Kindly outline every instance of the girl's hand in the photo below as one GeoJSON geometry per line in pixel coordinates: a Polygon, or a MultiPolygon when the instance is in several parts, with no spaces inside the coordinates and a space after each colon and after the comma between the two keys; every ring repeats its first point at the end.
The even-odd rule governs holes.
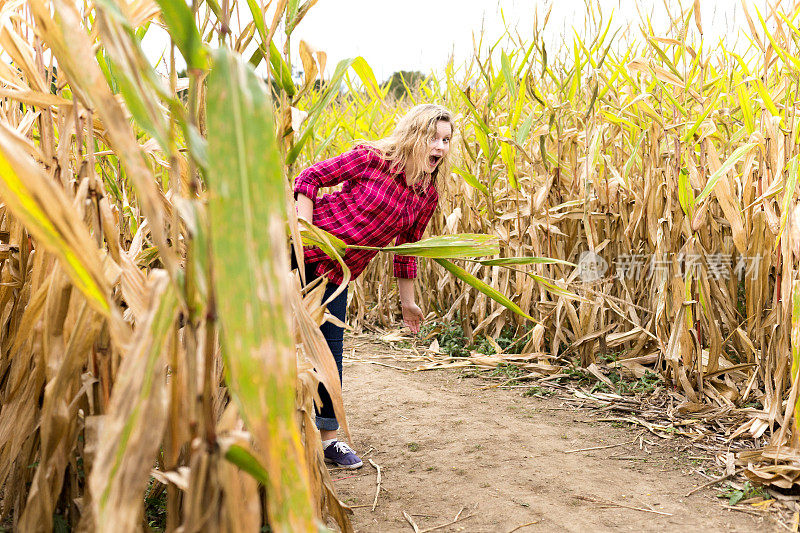
{"type": "Polygon", "coordinates": [[[402,311],[404,323],[409,327],[412,333],[416,334],[419,332],[421,323],[424,321],[424,316],[419,306],[414,303],[402,305],[402,311]]]}

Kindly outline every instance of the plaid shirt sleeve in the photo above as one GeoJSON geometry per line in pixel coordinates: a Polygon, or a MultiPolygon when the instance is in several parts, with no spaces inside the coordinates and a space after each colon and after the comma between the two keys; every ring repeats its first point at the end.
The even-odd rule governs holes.
{"type": "Polygon", "coordinates": [[[358,175],[366,168],[371,154],[369,150],[362,148],[355,148],[336,157],[321,161],[305,169],[295,178],[294,187],[295,194],[302,193],[316,203],[318,188],[333,186],[358,175]]]}
{"type": "MultiPolygon", "coordinates": [[[[412,225],[406,230],[400,233],[396,240],[396,245],[398,245],[410,242],[415,242],[420,240],[437,206],[438,200],[438,196],[435,191],[430,201],[425,205],[412,225]]],[[[417,257],[394,255],[394,276],[400,278],[415,278],[417,275],[417,257]]]]}

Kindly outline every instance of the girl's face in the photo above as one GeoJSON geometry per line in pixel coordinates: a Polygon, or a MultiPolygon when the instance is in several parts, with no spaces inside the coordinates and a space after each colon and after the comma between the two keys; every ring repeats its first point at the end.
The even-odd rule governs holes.
{"type": "Polygon", "coordinates": [[[452,127],[450,123],[441,119],[436,125],[436,130],[434,135],[428,142],[428,156],[426,160],[426,169],[430,174],[435,170],[443,158],[449,153],[450,147],[450,141],[452,133],[452,127]]]}

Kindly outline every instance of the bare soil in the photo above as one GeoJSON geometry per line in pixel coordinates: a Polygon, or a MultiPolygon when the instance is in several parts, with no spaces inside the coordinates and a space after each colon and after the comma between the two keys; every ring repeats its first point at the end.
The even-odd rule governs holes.
{"type": "Polygon", "coordinates": [[[635,531],[676,531],[741,532],[777,530],[776,522],[726,507],[716,488],[705,488],[688,497],[686,493],[707,481],[696,470],[713,470],[713,463],[693,454],[685,440],[666,441],[638,430],[598,421],[602,414],[563,406],[557,398],[524,397],[521,390],[486,388],[492,383],[454,370],[411,372],[385,366],[409,367],[391,357],[393,350],[386,345],[360,337],[345,347],[344,391],[345,405],[355,450],[365,459],[361,470],[331,470],[340,499],[354,508],[353,523],[356,532],[414,531],[404,515],[405,511],[421,531],[451,522],[462,509],[459,522],[434,530],[438,532],[635,531]],[[367,460],[381,466],[381,489],[375,510],[371,510],[376,491],[376,470],[367,460]],[[565,452],[622,443],[605,449],[565,452]]]}

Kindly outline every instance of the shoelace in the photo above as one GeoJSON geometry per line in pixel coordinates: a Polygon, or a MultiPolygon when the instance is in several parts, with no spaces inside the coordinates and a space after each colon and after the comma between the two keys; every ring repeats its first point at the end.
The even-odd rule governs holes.
{"type": "Polygon", "coordinates": [[[339,441],[337,441],[334,445],[335,449],[339,452],[344,454],[351,453],[355,454],[354,450],[347,445],[346,443],[339,441]]]}

